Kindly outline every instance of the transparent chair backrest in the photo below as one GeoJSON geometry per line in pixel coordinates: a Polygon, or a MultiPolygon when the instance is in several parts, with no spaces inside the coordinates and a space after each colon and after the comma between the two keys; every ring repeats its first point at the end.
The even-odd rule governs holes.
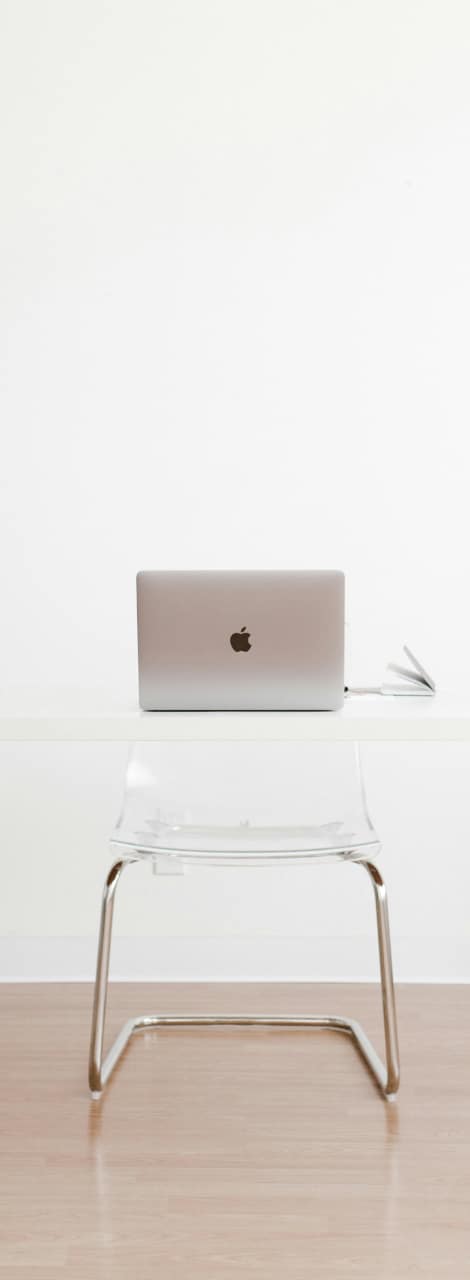
{"type": "Polygon", "coordinates": [[[186,833],[185,847],[203,848],[212,846],[213,840],[206,838],[217,831],[217,844],[220,849],[234,847],[234,832],[271,832],[274,840],[276,831],[327,826],[339,822],[373,831],[367,808],[358,749],[354,743],[264,741],[168,741],[136,744],[129,757],[123,806],[116,831],[139,833],[150,828],[155,832],[171,832],[186,833]]]}

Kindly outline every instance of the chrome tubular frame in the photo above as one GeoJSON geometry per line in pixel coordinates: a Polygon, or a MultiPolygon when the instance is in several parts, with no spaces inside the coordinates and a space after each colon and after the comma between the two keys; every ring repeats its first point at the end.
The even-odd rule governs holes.
{"type": "Polygon", "coordinates": [[[127,1020],[103,1061],[103,1049],[112,925],[115,891],[124,867],[139,860],[135,858],[126,858],[116,862],[107,875],[103,894],[92,1022],[89,1067],[89,1085],[93,1099],[99,1099],[105,1086],[134,1033],[147,1028],[201,1026],[260,1026],[335,1030],[349,1035],[384,1096],[392,1101],[398,1091],[400,1075],[398,1041],[390,937],[386,888],[380,872],[373,862],[357,859],[356,864],[366,870],[372,882],[375,898],[383,1011],[386,1066],[381,1060],[359,1023],[353,1020],[337,1016],[303,1016],[282,1017],[258,1015],[159,1015],[141,1016],[127,1020]]]}

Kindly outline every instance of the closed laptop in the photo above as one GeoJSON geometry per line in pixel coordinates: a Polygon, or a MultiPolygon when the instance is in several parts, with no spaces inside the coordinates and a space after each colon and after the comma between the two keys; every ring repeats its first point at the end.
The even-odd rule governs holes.
{"type": "Polygon", "coordinates": [[[335,710],[344,703],[344,573],[334,570],[264,571],[157,571],[141,571],[137,576],[137,597],[140,706],[145,710],[335,710]]]}

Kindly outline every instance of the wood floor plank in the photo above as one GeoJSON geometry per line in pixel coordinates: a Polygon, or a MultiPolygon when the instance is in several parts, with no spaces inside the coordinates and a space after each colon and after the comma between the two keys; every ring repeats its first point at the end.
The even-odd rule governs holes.
{"type": "MultiPolygon", "coordinates": [[[[403,1079],[397,1104],[384,1103],[349,1040],[333,1033],[239,1028],[169,1029],[138,1035],[98,1105],[88,1100],[86,1066],[92,991],[88,984],[0,986],[0,1013],[3,1035],[0,1107],[0,1278],[95,1280],[179,1278],[299,1280],[318,1274],[324,1280],[451,1280],[470,1278],[470,990],[464,986],[403,987],[397,991],[403,1079]]],[[[376,986],[291,984],[183,985],[115,984],[110,995],[109,1037],[129,1014],[156,1012],[212,1012],[345,1013],[358,1018],[380,1044],[380,998],[376,986]]]]}

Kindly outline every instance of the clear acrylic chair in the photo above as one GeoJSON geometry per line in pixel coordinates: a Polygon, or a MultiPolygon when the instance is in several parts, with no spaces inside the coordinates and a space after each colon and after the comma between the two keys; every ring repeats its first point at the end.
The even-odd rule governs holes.
{"type": "Polygon", "coordinates": [[[399,1087],[399,1058],[386,887],[374,860],[381,848],[368,812],[358,750],[354,743],[266,741],[168,741],[137,744],[129,758],[122,809],[110,843],[116,857],[104,885],[97,963],[89,1065],[89,1083],[93,1098],[98,1098],[133,1035],[140,1030],[165,1026],[263,1025],[337,1030],[350,1036],[383,1094],[390,1100],[399,1087]],[[356,862],[365,869],[372,883],[375,900],[385,1040],[385,1066],[359,1024],[349,1018],[331,1015],[298,1017],[244,1016],[171,1016],[154,1014],[135,1017],[126,1022],[103,1061],[103,1049],[110,950],[115,892],[124,867],[140,859],[181,869],[212,865],[243,868],[330,860],[356,862]]]}

